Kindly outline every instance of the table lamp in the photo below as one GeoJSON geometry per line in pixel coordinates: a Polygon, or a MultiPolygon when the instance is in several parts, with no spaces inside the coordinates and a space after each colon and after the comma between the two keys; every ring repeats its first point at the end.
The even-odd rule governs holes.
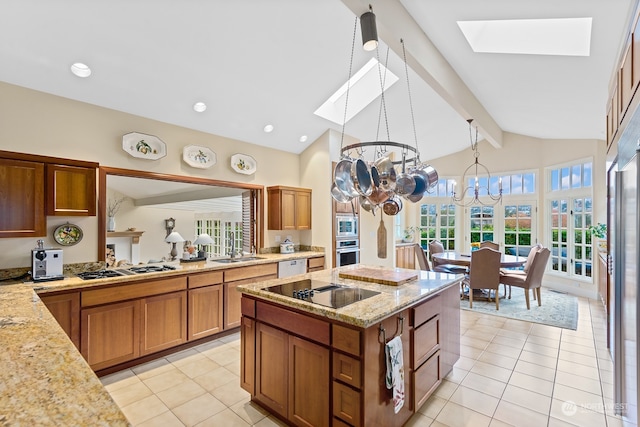
{"type": "Polygon", "coordinates": [[[170,253],[171,255],[171,259],[172,261],[176,259],[178,252],[177,253],[176,243],[183,242],[186,240],[178,233],[179,232],[173,231],[165,238],[165,242],[172,243],[172,248],[170,253]]]}
{"type": "MultiPolygon", "coordinates": [[[[214,240],[207,234],[203,233],[199,235],[198,236],[193,243],[195,244],[193,245],[206,245],[213,244],[214,240]]],[[[203,250],[199,250],[198,253],[198,258],[208,258],[208,254],[203,250]]]]}

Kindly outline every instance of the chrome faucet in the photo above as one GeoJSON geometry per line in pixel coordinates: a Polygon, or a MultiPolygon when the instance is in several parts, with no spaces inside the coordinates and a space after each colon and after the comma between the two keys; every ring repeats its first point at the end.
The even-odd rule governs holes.
{"type": "Polygon", "coordinates": [[[230,258],[233,259],[234,259],[236,254],[235,247],[235,237],[234,232],[230,232],[229,234],[230,244],[230,258]]]}

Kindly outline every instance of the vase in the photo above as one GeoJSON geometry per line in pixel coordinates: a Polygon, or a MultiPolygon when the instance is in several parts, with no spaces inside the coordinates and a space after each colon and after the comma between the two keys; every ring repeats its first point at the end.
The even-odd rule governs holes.
{"type": "Polygon", "coordinates": [[[115,231],[115,217],[111,216],[110,215],[107,219],[107,232],[108,230],[110,232],[115,231]]]}

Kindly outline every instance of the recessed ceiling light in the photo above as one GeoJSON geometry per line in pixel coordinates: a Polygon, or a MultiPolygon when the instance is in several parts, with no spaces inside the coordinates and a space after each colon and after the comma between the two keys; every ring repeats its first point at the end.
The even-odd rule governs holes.
{"type": "Polygon", "coordinates": [[[316,115],[322,117],[335,123],[341,125],[347,122],[361,111],[381,94],[383,89],[380,82],[380,76],[386,76],[384,79],[384,90],[386,90],[399,80],[399,78],[374,58],[372,58],[346,82],[326,101],[313,113],[316,115]],[[349,102],[345,120],[345,110],[347,87],[349,90],[349,102]]]}
{"type": "Polygon", "coordinates": [[[71,69],[72,73],[79,77],[84,78],[89,77],[91,74],[91,69],[85,64],[81,63],[77,62],[79,63],[74,63],[71,67],[71,69]]]}
{"type": "Polygon", "coordinates": [[[308,138],[307,135],[302,135],[299,139],[300,142],[302,143],[306,142],[308,138]]]}
{"type": "Polygon", "coordinates": [[[264,132],[269,133],[273,131],[274,130],[274,126],[270,124],[269,124],[264,127],[264,132]]]}
{"type": "Polygon", "coordinates": [[[458,21],[457,23],[474,52],[489,53],[524,54],[576,56],[590,56],[590,45],[592,18],[562,18],[560,19],[528,19],[506,20],[470,21],[458,21]]]}
{"type": "Polygon", "coordinates": [[[194,111],[199,112],[203,112],[206,110],[207,106],[204,102],[196,102],[193,106],[194,111]]]}

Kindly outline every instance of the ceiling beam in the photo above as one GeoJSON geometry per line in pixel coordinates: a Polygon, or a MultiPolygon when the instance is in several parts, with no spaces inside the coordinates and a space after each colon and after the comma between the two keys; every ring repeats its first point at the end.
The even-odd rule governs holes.
{"type": "Polygon", "coordinates": [[[408,65],[465,120],[472,119],[479,132],[486,139],[496,148],[502,148],[503,134],[502,130],[491,116],[442,55],[404,7],[399,0],[341,0],[357,16],[368,11],[370,3],[375,14],[379,38],[385,42],[399,57],[403,57],[401,39],[404,39],[408,65]]]}

